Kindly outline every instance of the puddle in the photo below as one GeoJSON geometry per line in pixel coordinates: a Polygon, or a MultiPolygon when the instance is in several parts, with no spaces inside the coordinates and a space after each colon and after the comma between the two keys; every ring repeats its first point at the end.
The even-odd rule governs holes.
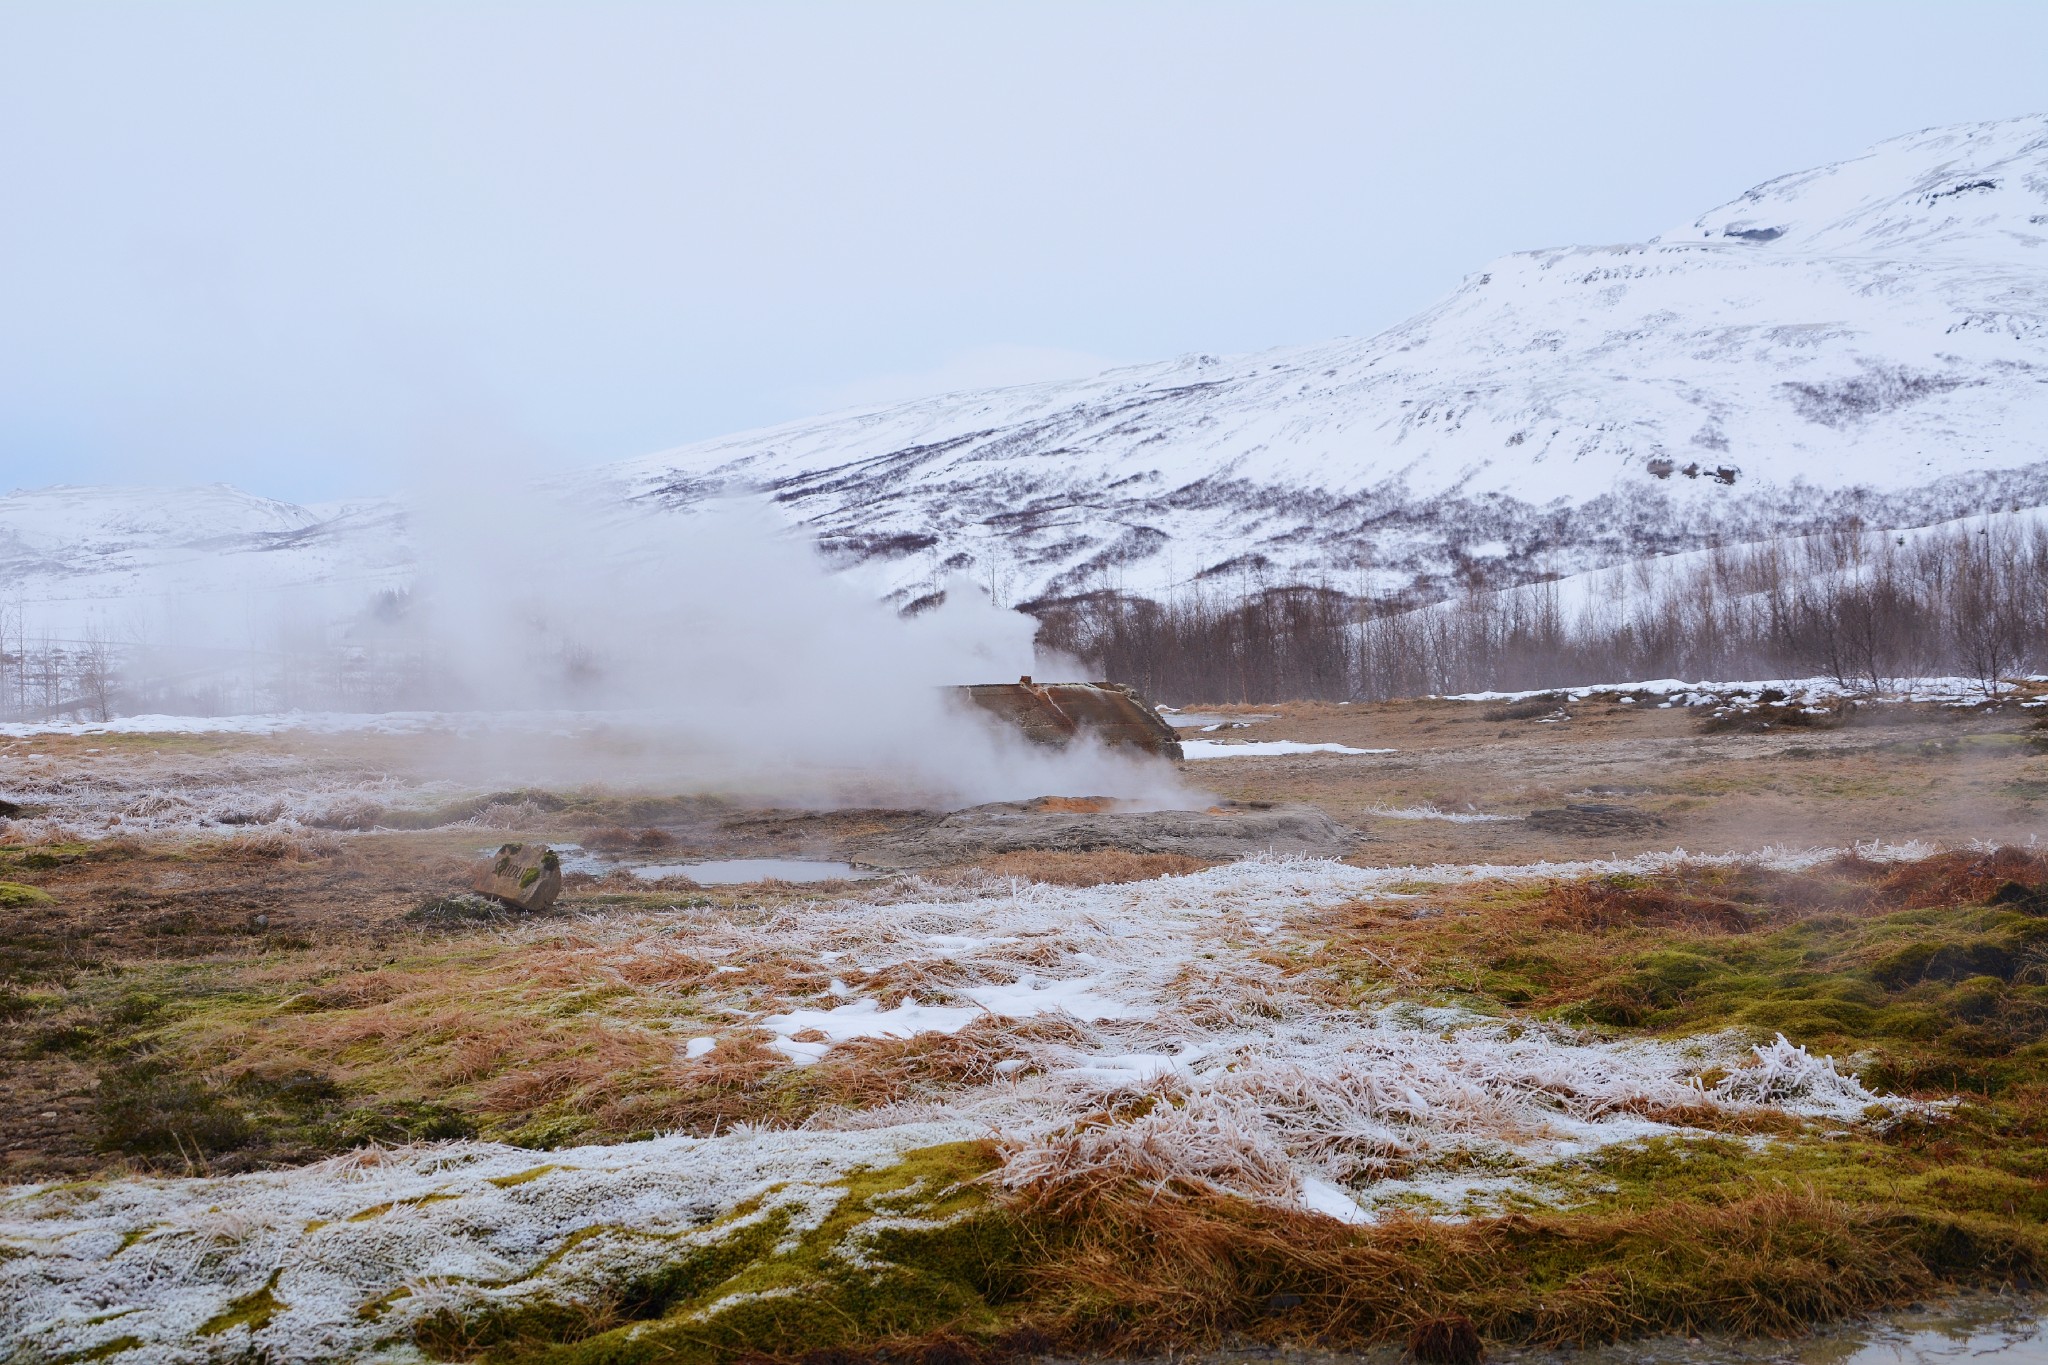
{"type": "Polygon", "coordinates": [[[670,877],[685,877],[701,885],[739,884],[774,879],[792,882],[809,882],[869,878],[878,874],[844,862],[767,858],[754,858],[640,866],[631,869],[633,876],[646,880],[658,880],[670,877]]]}

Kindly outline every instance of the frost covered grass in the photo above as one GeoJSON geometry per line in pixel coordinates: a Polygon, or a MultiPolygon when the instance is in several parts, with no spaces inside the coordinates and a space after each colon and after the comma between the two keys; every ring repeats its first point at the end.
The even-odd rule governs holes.
{"type": "Polygon", "coordinates": [[[1433,804],[1425,803],[1417,806],[1401,807],[1375,806],[1368,808],[1367,814],[1377,818],[1416,821],[1437,821],[1455,824],[1508,823],[1517,817],[1466,810],[1444,810],[1433,804]]]}
{"type": "Polygon", "coordinates": [[[84,983],[36,1028],[107,1068],[107,1094],[152,1096],[172,1170],[308,1094],[333,1107],[438,1114],[475,1139],[382,1150],[232,1178],[124,1178],[16,1189],[0,1207],[4,1332],[46,1356],[303,1359],[421,1349],[433,1358],[728,1359],[842,1347],[1002,1356],[1052,1343],[1095,1350],[1199,1344],[1232,1332],[1364,1342],[1459,1318],[1497,1339],[1579,1342],[1656,1328],[1774,1330],[1961,1282],[2038,1273],[2048,1204],[2048,1096],[2038,1074],[2048,1004],[2048,864],[2026,850],[1904,851],[1365,869],[1319,860],[1256,859],[1175,876],[1068,886],[991,875],[766,901],[608,902],[562,921],[386,942],[372,961],[309,954],[231,971],[213,963],[84,983]]]}

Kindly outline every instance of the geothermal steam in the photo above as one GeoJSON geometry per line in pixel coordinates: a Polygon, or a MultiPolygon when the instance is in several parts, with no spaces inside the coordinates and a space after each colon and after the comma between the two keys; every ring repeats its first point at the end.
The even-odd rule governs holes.
{"type": "MultiPolygon", "coordinates": [[[[347,612],[339,652],[356,672],[392,679],[381,705],[489,716],[488,723],[412,747],[408,762],[438,774],[499,782],[588,782],[682,791],[717,791],[805,803],[914,799],[951,805],[1048,795],[1109,795],[1160,807],[1207,804],[1182,788],[1169,764],[1083,744],[1062,752],[1033,747],[948,694],[947,686],[1048,672],[1079,676],[1072,662],[1035,659],[1031,618],[996,606],[970,581],[952,580],[943,605],[906,620],[845,576],[830,573],[814,548],[754,500],[720,499],[687,512],[651,512],[611,498],[543,492],[527,485],[493,496],[441,496],[409,517],[419,563],[411,592],[380,610],[347,612]]],[[[331,597],[294,600],[295,635],[284,652],[302,654],[335,614],[331,597]]],[[[293,671],[305,678],[322,670],[303,661],[293,671]]]]}

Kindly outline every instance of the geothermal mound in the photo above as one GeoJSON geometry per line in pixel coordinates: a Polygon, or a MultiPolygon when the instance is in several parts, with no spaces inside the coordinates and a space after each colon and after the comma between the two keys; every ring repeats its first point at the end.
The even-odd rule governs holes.
{"type": "Polygon", "coordinates": [[[1266,852],[1338,857],[1353,851],[1364,837],[1310,805],[1228,802],[1203,810],[1121,811],[1104,799],[1043,798],[1027,803],[995,803],[962,809],[915,826],[850,841],[851,856],[863,864],[890,869],[931,867],[970,861],[992,854],[1023,851],[1087,852],[1112,849],[1138,853],[1172,853],[1213,861],[1266,852]]]}

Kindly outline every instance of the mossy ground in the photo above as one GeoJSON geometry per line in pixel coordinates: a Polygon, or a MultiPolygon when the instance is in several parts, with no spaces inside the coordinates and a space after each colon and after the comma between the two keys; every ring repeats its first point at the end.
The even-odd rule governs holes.
{"type": "MultiPolygon", "coordinates": [[[[1510,1019],[1556,1020],[1618,1038],[1737,1030],[1835,1053],[1876,1088],[1954,1104],[1930,1118],[1856,1124],[1751,1121],[1616,1149],[1544,1170],[1537,1200],[1515,1211],[1451,1222],[1398,1213],[1365,1228],[1171,1186],[1005,1195],[977,1180],[997,1158],[978,1144],[918,1154],[900,1166],[854,1174],[826,1225],[794,1236],[765,1218],[658,1259],[654,1269],[572,1299],[507,1295],[491,1309],[422,1318],[417,1343],[436,1357],[576,1362],[809,1358],[812,1365],[883,1351],[942,1365],[1044,1345],[1118,1351],[1207,1344],[1230,1334],[1340,1344],[1404,1338],[1432,1323],[1464,1320],[1495,1341],[1590,1342],[1661,1330],[1775,1332],[1956,1286],[2039,1283],[2048,1237],[2048,863],[2012,850],[1891,864],[1845,859],[1799,873],[1701,865],[1654,877],[1459,886],[1416,882],[1394,896],[1329,912],[1288,961],[1347,1003],[1439,999],[1510,1019]]],[[[8,962],[24,1045],[96,1068],[98,1140],[109,1158],[177,1170],[297,1160],[369,1143],[480,1134],[546,1145],[744,1118],[783,1126],[815,1112],[977,1083],[942,1037],[843,1049],[801,1071],[739,1037],[701,1072],[678,1068],[678,1042],[709,1026],[699,998],[710,972],[677,956],[641,979],[589,971],[572,927],[533,933],[402,934],[347,953],[261,943],[236,956],[100,964],[63,936],[23,940],[8,962]]],[[[217,1333],[225,1341],[272,1309],[253,1297],[217,1333]]]]}
{"type": "Polygon", "coordinates": [[[945,1365],[1045,1348],[1123,1352],[1199,1346],[1234,1337],[1356,1346],[1469,1324],[1490,1340],[1578,1345],[1664,1331],[1778,1333],[1958,1286],[2035,1286],[2048,1260],[2048,1077],[2043,1077],[2048,866],[2025,854],[1952,854],[1905,866],[1847,860],[1801,873],[1695,868],[1667,876],[1453,890],[1415,887],[1427,905],[1390,900],[1338,912],[1312,960],[1364,1001],[1421,993],[1509,1017],[1556,1018],[1617,1037],[1741,1029],[1763,1039],[1775,1031],[1849,1058],[1879,1087],[1954,1103],[1924,1116],[1861,1124],[1758,1120],[1613,1148],[1542,1171],[1541,1199],[1513,1212],[1450,1221],[1397,1212],[1363,1228],[1190,1189],[1093,1185],[1078,1192],[1001,1194],[970,1180],[994,1161],[984,1148],[941,1149],[888,1171],[858,1174],[829,1223],[776,1251],[759,1229],[681,1256],[655,1279],[620,1285],[600,1300],[426,1323],[419,1343],[442,1357],[569,1362],[908,1359],[945,1365]],[[861,1224],[894,1201],[941,1224],[862,1234],[861,1224]]]}
{"type": "Polygon", "coordinates": [[[1000,1162],[992,1144],[976,1142],[923,1149],[885,1167],[855,1170],[833,1185],[838,1201],[819,1225],[792,1235],[787,1211],[728,1218],[731,1229],[720,1236],[697,1236],[652,1268],[613,1285],[593,1286],[577,1297],[512,1297],[479,1311],[430,1313],[412,1323],[412,1340],[437,1358],[540,1361],[570,1364],[674,1361],[719,1362],[745,1354],[794,1355],[932,1337],[992,1341],[1012,1327],[1024,1258],[1015,1221],[991,1203],[980,1180],[1000,1162]]]}

